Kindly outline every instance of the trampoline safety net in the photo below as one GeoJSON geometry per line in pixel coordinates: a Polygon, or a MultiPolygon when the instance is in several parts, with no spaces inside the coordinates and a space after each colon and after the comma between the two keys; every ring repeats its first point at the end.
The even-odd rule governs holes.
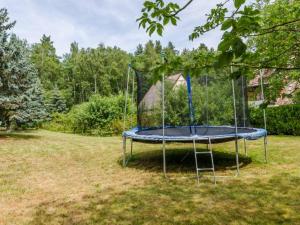
{"type": "Polygon", "coordinates": [[[163,91],[164,93],[164,117],[165,127],[188,126],[198,125],[213,126],[218,126],[222,125],[235,126],[235,121],[238,127],[250,127],[247,94],[247,79],[243,76],[233,80],[229,79],[229,74],[218,75],[213,73],[195,76],[191,76],[181,73],[175,73],[171,75],[165,75],[163,80],[161,75],[160,79],[153,79],[151,74],[135,71],[137,86],[137,126],[139,130],[142,130],[162,127],[163,121],[163,91]],[[236,121],[235,118],[235,111],[236,113],[236,121]]]}

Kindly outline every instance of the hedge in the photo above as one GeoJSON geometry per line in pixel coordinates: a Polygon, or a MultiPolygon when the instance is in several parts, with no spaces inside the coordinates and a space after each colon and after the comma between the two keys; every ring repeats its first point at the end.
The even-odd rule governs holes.
{"type": "MultiPolygon", "coordinates": [[[[52,121],[44,124],[43,128],[48,130],[65,132],[83,134],[94,135],[107,136],[116,135],[121,133],[123,129],[123,114],[125,99],[123,95],[112,96],[106,97],[97,95],[90,98],[89,102],[87,102],[74,106],[67,114],[59,113],[54,113],[52,116],[52,121]]],[[[135,114],[131,106],[130,102],[128,102],[129,109],[128,114],[135,114]]],[[[130,120],[130,115],[128,115],[127,119],[130,120]]],[[[128,120],[127,124],[130,124],[128,120]]],[[[135,123],[135,118],[133,120],[135,123]]]]}
{"type": "MultiPolygon", "coordinates": [[[[268,134],[272,134],[281,135],[281,134],[288,135],[300,135],[300,104],[288,105],[274,107],[270,107],[266,108],[267,128],[268,134]]],[[[263,114],[262,109],[257,108],[250,110],[250,121],[253,126],[258,127],[264,127],[263,114]]]]}
{"type": "MultiPolygon", "coordinates": [[[[94,135],[107,136],[120,134],[123,129],[124,96],[120,95],[115,96],[104,97],[100,96],[93,96],[90,101],[73,107],[68,114],[57,113],[52,115],[52,121],[44,124],[44,128],[49,130],[67,132],[94,135]]],[[[268,134],[300,135],[300,104],[290,105],[266,108],[267,126],[268,134]]],[[[263,112],[261,108],[250,108],[250,123],[255,127],[264,127],[263,112]]],[[[135,114],[136,114],[135,110],[130,107],[130,109],[128,113],[134,115],[133,121],[136,121],[135,114]]],[[[127,105],[131,106],[130,101],[127,105]]]]}

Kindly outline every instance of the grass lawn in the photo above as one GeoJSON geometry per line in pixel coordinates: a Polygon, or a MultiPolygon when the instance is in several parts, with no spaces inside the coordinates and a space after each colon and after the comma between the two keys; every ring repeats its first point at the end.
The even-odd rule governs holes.
{"type": "MultiPolygon", "coordinates": [[[[125,170],[121,165],[121,137],[89,137],[44,131],[33,131],[31,132],[0,135],[0,224],[189,224],[300,224],[300,137],[274,136],[269,137],[269,163],[265,164],[263,158],[263,140],[248,142],[249,153],[247,158],[242,152],[240,156],[241,164],[240,176],[220,179],[215,187],[210,179],[202,178],[200,186],[196,183],[193,157],[191,144],[168,144],[167,159],[169,179],[165,179],[162,174],[162,159],[160,145],[153,145],[138,143],[134,143],[134,156],[125,170]],[[191,153],[182,161],[187,152],[191,153]]],[[[234,143],[214,145],[214,153],[217,175],[235,175],[234,143]]],[[[204,159],[199,163],[205,163],[204,159]]]]}

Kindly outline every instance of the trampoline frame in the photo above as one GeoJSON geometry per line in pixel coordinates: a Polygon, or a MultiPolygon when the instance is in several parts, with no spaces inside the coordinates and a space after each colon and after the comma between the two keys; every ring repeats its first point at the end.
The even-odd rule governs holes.
{"type": "MultiPolygon", "coordinates": [[[[166,142],[192,142],[195,155],[195,161],[197,174],[198,184],[199,182],[199,178],[197,162],[197,158],[196,143],[203,141],[207,141],[207,147],[211,154],[212,166],[215,182],[215,175],[212,152],[212,140],[224,139],[225,137],[226,141],[235,141],[235,154],[237,175],[239,175],[239,151],[238,140],[243,138],[244,142],[244,151],[247,156],[247,151],[246,140],[255,140],[263,136],[264,150],[264,156],[266,164],[267,162],[267,141],[266,116],[265,109],[263,109],[264,129],[256,128],[250,128],[256,131],[252,133],[238,133],[238,129],[241,128],[237,126],[237,117],[235,95],[234,81],[232,78],[232,94],[233,100],[234,116],[235,126],[219,126],[222,127],[229,127],[235,129],[235,133],[226,135],[193,135],[181,137],[170,137],[165,135],[165,128],[169,128],[165,124],[165,80],[165,76],[162,72],[162,135],[140,135],[136,134],[139,128],[134,128],[128,131],[125,131],[126,126],[127,106],[129,91],[129,83],[131,70],[133,69],[129,63],[128,68],[127,79],[125,97],[123,133],[123,165],[125,168],[132,155],[133,151],[133,141],[147,142],[151,141],[153,142],[162,143],[163,159],[163,172],[165,177],[167,177],[166,162],[166,142]],[[126,142],[129,138],[131,141],[130,157],[127,160],[126,146],[126,142]]],[[[261,92],[262,100],[264,100],[263,81],[263,77],[262,70],[260,70],[261,92]]],[[[134,76],[132,82],[132,90],[134,90],[134,76]]],[[[164,64],[164,56],[162,52],[162,61],[164,64]]],[[[133,102],[134,96],[132,92],[131,97],[133,102]]],[[[130,119],[131,124],[132,126],[132,118],[130,119]]],[[[217,127],[215,126],[205,126],[208,127],[217,127]]],[[[231,66],[231,73],[233,70],[231,66]]],[[[242,103],[245,105],[245,102],[242,103]]]]}
{"type": "MultiPolygon", "coordinates": [[[[140,130],[136,127],[128,131],[124,131],[122,136],[132,139],[135,141],[146,142],[162,142],[164,138],[165,142],[191,142],[194,140],[198,142],[203,142],[208,143],[208,138],[212,139],[212,143],[220,143],[225,142],[232,141],[233,138],[243,139],[248,140],[254,140],[258,139],[267,135],[266,129],[257,128],[243,127],[237,127],[237,130],[242,129],[246,129],[253,130],[253,132],[242,132],[218,134],[212,135],[208,135],[190,134],[189,136],[185,135],[180,136],[178,135],[165,135],[149,134],[151,135],[143,134],[138,134],[138,132],[145,131],[149,131],[159,129],[163,129],[162,127],[152,128],[140,130]]],[[[165,131],[170,128],[183,128],[192,129],[207,128],[205,129],[214,128],[223,128],[236,129],[232,126],[176,126],[178,127],[171,126],[167,126],[163,128],[165,131]]]]}
{"type": "MultiPolygon", "coordinates": [[[[238,140],[243,139],[244,143],[243,142],[244,147],[245,155],[247,155],[247,149],[246,140],[256,140],[263,137],[264,149],[264,158],[267,163],[267,147],[266,149],[267,141],[267,132],[265,129],[255,128],[246,128],[254,130],[254,132],[244,133],[234,133],[219,135],[202,135],[192,134],[189,136],[179,136],[147,135],[143,135],[137,134],[140,130],[136,127],[128,131],[123,132],[123,166],[125,167],[130,159],[132,155],[133,151],[133,142],[161,143],[166,142],[164,144],[174,142],[193,143],[194,152],[196,152],[196,143],[207,144],[207,148],[212,152],[212,147],[214,143],[221,143],[235,141],[235,153],[237,174],[239,174],[239,157],[238,140]],[[130,155],[127,160],[127,149],[126,145],[127,139],[131,139],[130,155]]],[[[236,129],[232,126],[194,126],[194,128],[225,128],[236,129]]],[[[237,127],[237,130],[245,128],[246,127],[237,127]]],[[[172,128],[178,128],[176,127],[165,127],[165,129],[172,128]]],[[[156,130],[153,128],[151,129],[147,129],[142,131],[152,130],[156,130]]],[[[187,128],[190,126],[181,126],[187,128]]],[[[164,162],[165,167],[167,162],[164,162]]],[[[160,130],[161,128],[155,128],[160,130]]]]}

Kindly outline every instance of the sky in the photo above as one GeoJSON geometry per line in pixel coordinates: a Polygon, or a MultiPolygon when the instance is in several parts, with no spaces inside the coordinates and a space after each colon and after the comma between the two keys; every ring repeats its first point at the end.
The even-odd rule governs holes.
{"type": "MultiPolygon", "coordinates": [[[[195,1],[184,11],[180,14],[181,20],[176,27],[169,26],[165,30],[163,37],[155,35],[149,37],[143,29],[139,29],[136,20],[140,15],[140,11],[144,0],[0,0],[0,8],[7,8],[11,19],[18,21],[13,30],[20,38],[25,39],[30,43],[34,43],[38,42],[43,34],[50,35],[59,56],[69,52],[70,44],[74,41],[78,42],[80,47],[97,47],[101,42],[107,46],[117,46],[129,52],[134,52],[138,43],[145,44],[149,39],[156,40],[160,40],[164,46],[171,40],[178,50],[196,47],[201,43],[205,43],[209,47],[216,47],[221,35],[220,30],[212,31],[192,42],[188,40],[188,35],[192,32],[194,27],[204,23],[206,19],[205,14],[209,13],[210,9],[218,2],[215,0],[199,0],[195,1]]],[[[184,0],[176,0],[183,5],[184,0]]]]}

